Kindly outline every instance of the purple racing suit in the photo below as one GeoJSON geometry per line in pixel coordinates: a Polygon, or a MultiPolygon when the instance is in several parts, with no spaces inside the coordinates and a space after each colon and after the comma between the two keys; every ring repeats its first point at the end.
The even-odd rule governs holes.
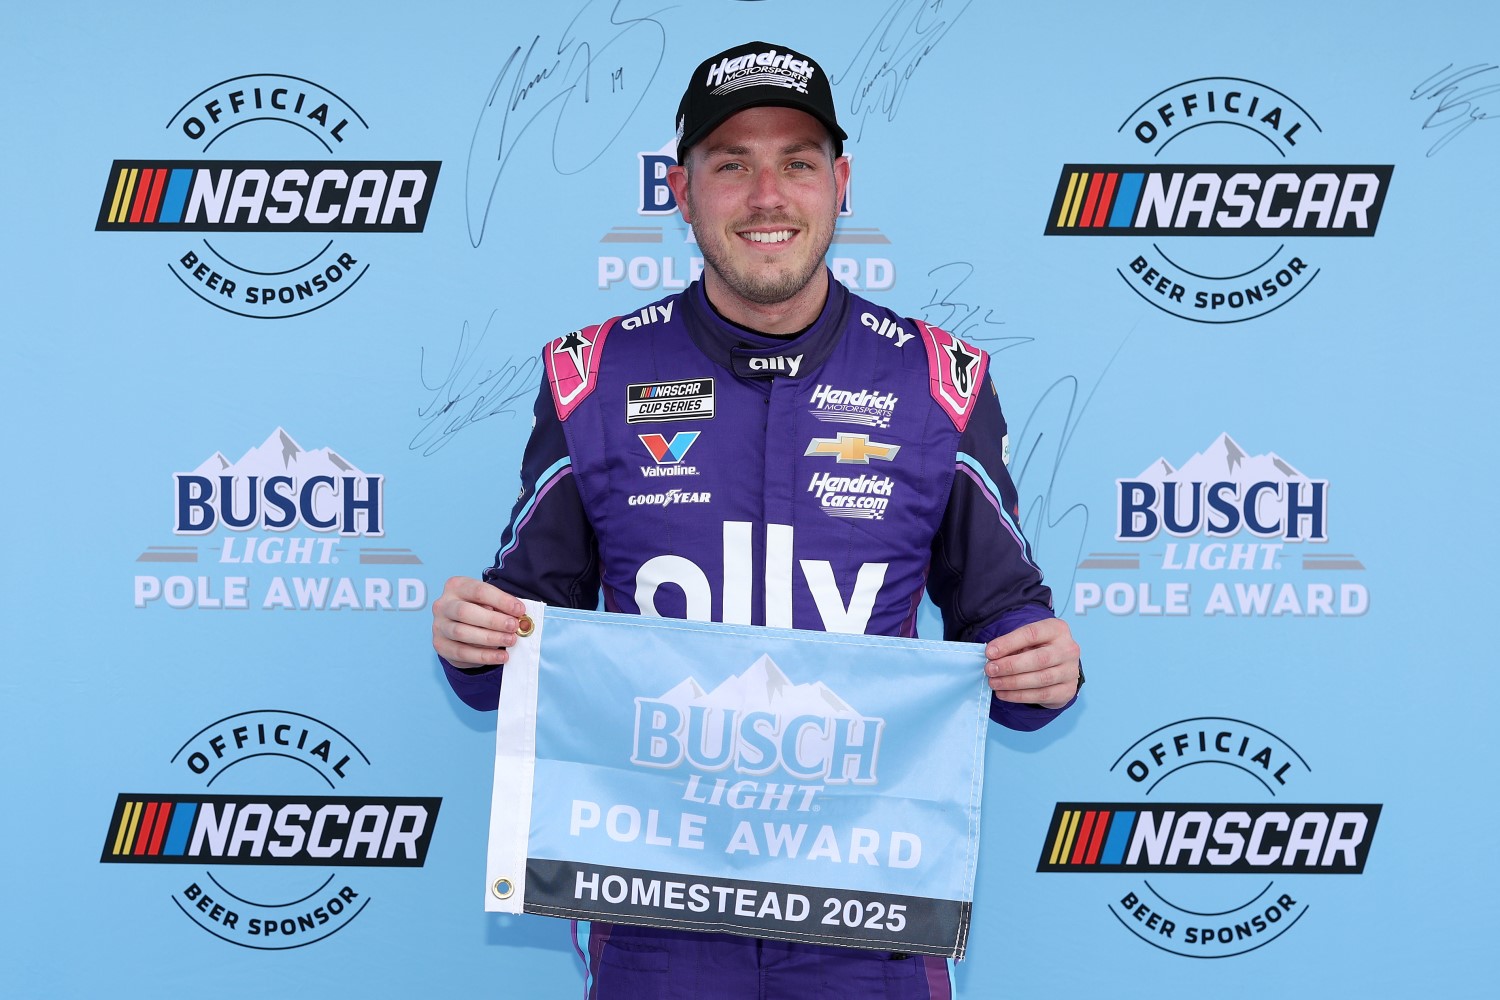
{"type": "MultiPolygon", "coordinates": [[[[1052,614],[1050,596],[1019,527],[1017,495],[1003,462],[1006,429],[984,354],[934,326],[898,316],[851,293],[829,274],[827,302],[814,324],[795,338],[764,337],[720,317],[709,302],[701,282],[632,313],[561,337],[543,348],[544,380],[523,461],[521,493],[485,580],[516,596],[568,607],[596,608],[600,593],[608,611],[839,632],[913,636],[924,588],[943,614],[945,639],[981,642],[1052,614]]],[[[699,997],[840,996],[947,997],[950,982],[945,959],[596,923],[587,944],[591,996],[699,997]]],[[[461,700],[483,711],[496,709],[503,670],[462,671],[445,663],[447,677],[461,700]]],[[[990,717],[1011,729],[1036,730],[1062,711],[991,700],[990,717]]]]}

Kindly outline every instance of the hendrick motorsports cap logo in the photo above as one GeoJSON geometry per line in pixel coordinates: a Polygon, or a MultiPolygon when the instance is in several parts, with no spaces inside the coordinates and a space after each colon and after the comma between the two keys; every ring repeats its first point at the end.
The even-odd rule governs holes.
{"type": "Polygon", "coordinates": [[[189,99],[166,124],[169,133],[199,157],[116,159],[107,172],[96,231],[184,233],[168,260],[173,276],[203,300],[230,313],[255,318],[286,318],[317,310],[342,296],[369,271],[369,235],[423,232],[440,166],[438,161],[365,161],[343,158],[344,143],[357,141],[370,127],[360,113],[334,92],[303,78],[276,74],[253,74],[217,82],[189,99]],[[202,234],[198,240],[186,240],[186,233],[202,234]]]}
{"type": "Polygon", "coordinates": [[[1116,130],[1130,149],[1159,159],[1168,149],[1183,159],[1237,153],[1243,137],[1258,136],[1250,148],[1262,157],[1268,144],[1277,158],[1265,163],[1226,162],[1068,163],[1061,169],[1044,232],[1049,236],[1135,237],[1123,252],[1110,251],[1118,277],[1143,300],[1177,317],[1205,323],[1233,323],[1266,315],[1300,295],[1321,271],[1328,244],[1311,245],[1308,237],[1374,237],[1394,170],[1391,165],[1310,164],[1287,161],[1314,154],[1323,127],[1295,100],[1267,85],[1242,78],[1199,78],[1167,87],[1138,106],[1116,130]]]}
{"type": "Polygon", "coordinates": [[[173,865],[174,905],[203,930],[233,944],[264,950],[285,950],[318,942],[344,928],[367,908],[378,868],[421,868],[425,863],[441,801],[440,797],[338,794],[345,782],[367,783],[371,760],[346,735],[318,719],[292,711],[259,710],[226,717],[197,732],[171,756],[171,764],[201,791],[119,794],[111,811],[100,859],[103,864],[173,865]],[[341,875],[344,868],[356,868],[358,876],[341,875]]]}
{"type": "Polygon", "coordinates": [[[1114,919],[1139,939],[1162,950],[1192,958],[1224,958],[1253,951],[1280,937],[1308,913],[1309,898],[1321,890],[1307,876],[1363,874],[1382,806],[1283,800],[1282,796],[1310,780],[1311,768],[1296,750],[1269,730],[1238,719],[1203,717],[1177,721],[1148,733],[1125,750],[1108,769],[1123,784],[1107,801],[1057,802],[1042,842],[1038,873],[1114,876],[1103,891],[1114,919]],[[1259,801],[1222,801],[1226,795],[1241,798],[1250,790],[1259,801]]]}

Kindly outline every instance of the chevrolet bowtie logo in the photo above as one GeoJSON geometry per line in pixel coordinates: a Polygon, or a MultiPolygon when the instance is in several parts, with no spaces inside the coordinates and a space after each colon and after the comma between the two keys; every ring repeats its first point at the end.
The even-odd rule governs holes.
{"type": "Polygon", "coordinates": [[[836,438],[815,438],[810,441],[804,456],[833,456],[839,464],[868,464],[873,459],[892,461],[901,446],[872,442],[866,434],[839,433],[836,438]]]}

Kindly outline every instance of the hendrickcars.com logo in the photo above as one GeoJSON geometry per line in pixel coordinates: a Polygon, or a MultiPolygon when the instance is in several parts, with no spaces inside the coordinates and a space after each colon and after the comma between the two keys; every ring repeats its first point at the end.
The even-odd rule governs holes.
{"type": "Polygon", "coordinates": [[[194,150],[196,157],[125,158],[113,160],[106,177],[95,230],[105,232],[202,234],[200,240],[179,242],[168,258],[171,272],[182,285],[216,308],[250,318],[289,318],[319,309],[342,296],[369,272],[369,234],[416,234],[424,230],[440,166],[438,161],[365,161],[330,157],[370,129],[364,118],[341,96],[307,79],[279,74],[252,74],[217,82],[190,98],[167,122],[168,132],[194,150]],[[231,158],[207,158],[212,153],[239,152],[231,158]],[[267,154],[287,151],[293,158],[271,158],[267,154]]]}
{"type": "Polygon", "coordinates": [[[334,794],[345,782],[367,782],[371,760],[341,731],[309,715],[285,710],[256,710],[219,719],[194,734],[169,759],[175,772],[205,790],[185,792],[129,792],[118,794],[110,814],[100,858],[105,865],[171,866],[175,906],[204,931],[229,943],[262,950],[286,950],[319,942],[344,928],[367,909],[381,868],[420,868],[425,864],[441,802],[437,796],[334,794]]]}
{"type": "Polygon", "coordinates": [[[1394,167],[1376,164],[1300,164],[1285,161],[1309,153],[1323,129],[1306,109],[1279,90],[1249,79],[1224,77],[1187,80],[1158,92],[1133,110],[1116,131],[1132,148],[1158,158],[1181,137],[1192,136],[1172,151],[1199,162],[1081,162],[1062,165],[1046,223],[1045,236],[1134,237],[1123,252],[1113,252],[1118,278],[1148,303],[1179,318],[1219,325],[1265,316],[1300,295],[1322,271],[1327,243],[1309,244],[1308,237],[1374,237],[1394,167]],[[1256,152],[1270,146],[1278,159],[1259,163],[1225,162],[1250,135],[1256,152]]]}
{"type": "Polygon", "coordinates": [[[1057,802],[1042,840],[1038,873],[1110,876],[1103,891],[1110,914],[1129,932],[1157,949],[1192,958],[1224,958],[1251,952],[1279,938],[1308,913],[1311,899],[1324,888],[1308,876],[1363,874],[1382,807],[1377,803],[1281,802],[1281,794],[1306,782],[1312,769],[1296,750],[1268,729],[1231,717],[1200,717],[1181,720],[1152,730],[1127,748],[1108,769],[1111,775],[1129,782],[1135,798],[1057,802]],[[1221,789],[1242,797],[1247,776],[1267,794],[1262,801],[1218,801],[1201,793],[1221,789]],[[1176,793],[1172,802],[1160,789],[1169,778],[1176,793]]]}

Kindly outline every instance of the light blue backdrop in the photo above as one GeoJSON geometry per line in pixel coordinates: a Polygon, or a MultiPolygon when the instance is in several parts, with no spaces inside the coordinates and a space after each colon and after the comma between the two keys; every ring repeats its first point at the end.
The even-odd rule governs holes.
{"type": "Polygon", "coordinates": [[[707,53],[753,37],[805,48],[832,74],[855,177],[834,266],[868,295],[990,349],[1031,539],[1083,647],[1090,681],[1079,708],[1041,734],[993,733],[970,957],[956,971],[961,995],[1486,996],[1496,921],[1494,671],[1481,637],[1496,546],[1479,517],[1498,484],[1491,455],[1500,138],[1500,12],[1480,1],[1309,5],[696,2],[312,5],[269,2],[235,5],[38,4],[7,11],[3,68],[6,325],[5,653],[0,709],[6,802],[0,992],[25,997],[312,994],[576,996],[580,980],[565,922],[484,915],[480,899],[494,723],[450,696],[430,652],[426,606],[448,577],[487,565],[512,500],[544,340],[656,299],[693,265],[681,219],[643,200],[687,73],[707,53]],[[1037,873],[1056,803],[1267,801],[1295,803],[1379,803],[1383,809],[1363,874],[1280,877],[1037,873]],[[113,161],[216,160],[441,161],[424,232],[315,234],[96,231],[113,161]],[[1394,169],[1374,236],[1044,236],[1064,164],[1391,165],[1394,169]],[[117,796],[214,793],[440,796],[442,807],[422,869],[101,864],[117,796]],[[1326,481],[1326,542],[1204,534],[1118,540],[1118,485],[1231,454],[1288,482],[1326,481]],[[175,476],[232,464],[269,442],[264,459],[379,481],[381,526],[175,534],[175,476]],[[1138,255],[1199,275],[1237,275],[1278,254],[1300,256],[1317,274],[1277,311],[1230,325],[1194,322],[1129,270],[1138,255]],[[189,884],[295,916],[330,877],[368,903],[331,937],[268,952],[215,937],[184,915],[189,884]],[[334,778],[301,747],[229,744],[235,767],[211,787],[174,753],[230,715],[261,710],[301,713],[342,734],[369,762],[334,778]],[[346,253],[364,270],[294,318],[247,318],[179,262],[187,252],[236,262],[240,308],[252,272],[275,289],[346,253]],[[1155,733],[1197,732],[1196,718],[1235,720],[1302,761],[1278,787],[1233,754],[1166,760],[1145,783],[1125,774],[1155,733]],[[1267,883],[1306,910],[1280,937],[1254,936],[1214,961],[1120,906],[1126,896],[1231,927],[1267,883]],[[234,77],[287,76],[357,112],[341,132],[291,112],[227,110],[234,77]],[[1295,146],[1273,142],[1258,115],[1188,129],[1182,97],[1233,86],[1300,109],[1295,146]],[[1142,145],[1132,130],[1160,104],[1174,109],[1171,144],[1142,145]],[[1319,586],[1352,595],[1351,614],[1297,615],[1319,586]],[[1219,541],[1262,546],[1215,570],[1188,549],[1219,541]],[[1236,610],[1266,593],[1265,614],[1207,614],[1216,583],[1236,610]],[[1185,614],[1153,613],[1174,585],[1185,614]]]}

